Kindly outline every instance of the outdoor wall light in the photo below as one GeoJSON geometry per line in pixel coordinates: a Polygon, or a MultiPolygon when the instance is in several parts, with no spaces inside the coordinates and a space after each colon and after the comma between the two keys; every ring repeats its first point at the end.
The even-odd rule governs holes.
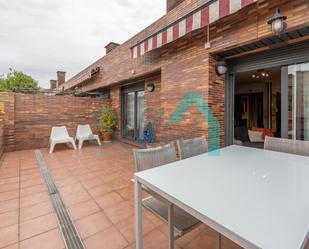
{"type": "Polygon", "coordinates": [[[216,68],[216,73],[219,75],[224,75],[227,71],[227,66],[225,61],[220,61],[216,63],[215,70],[216,68]]]}
{"type": "Polygon", "coordinates": [[[148,85],[147,83],[147,91],[149,92],[153,92],[155,88],[155,85],[153,83],[149,83],[148,85]]]}
{"type": "Polygon", "coordinates": [[[284,21],[288,18],[285,16],[281,15],[280,9],[278,8],[277,8],[275,13],[273,17],[268,21],[268,24],[272,26],[271,27],[272,33],[278,36],[287,28],[287,24],[284,21]]]}

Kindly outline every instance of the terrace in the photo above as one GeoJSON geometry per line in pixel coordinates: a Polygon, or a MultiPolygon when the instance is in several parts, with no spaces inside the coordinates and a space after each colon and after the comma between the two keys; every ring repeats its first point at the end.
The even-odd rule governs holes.
{"type": "MultiPolygon", "coordinates": [[[[86,249],[98,248],[103,249],[131,249],[135,247],[134,210],[134,199],[132,179],[134,170],[132,151],[133,147],[116,142],[101,146],[87,145],[81,150],[74,150],[59,148],[53,154],[49,154],[47,149],[40,150],[72,220],[86,249]]],[[[59,225],[42,176],[37,158],[34,149],[5,153],[2,157],[0,169],[0,249],[7,249],[59,249],[66,248],[60,230],[59,225]]],[[[143,209],[144,243],[146,249],[162,249],[167,247],[167,225],[147,211],[143,209]]],[[[205,224],[201,226],[177,240],[175,248],[191,249],[206,248],[215,248],[215,232],[205,224]]],[[[223,238],[222,243],[222,249],[235,249],[241,248],[227,239],[223,238]]]]}

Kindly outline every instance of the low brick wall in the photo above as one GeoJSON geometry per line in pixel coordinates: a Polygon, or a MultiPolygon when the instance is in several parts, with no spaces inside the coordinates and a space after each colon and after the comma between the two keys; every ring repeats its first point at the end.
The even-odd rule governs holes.
{"type": "Polygon", "coordinates": [[[2,156],[4,151],[4,133],[3,124],[3,120],[0,120],[0,160],[2,156]]]}
{"type": "Polygon", "coordinates": [[[78,124],[90,124],[94,132],[97,133],[96,115],[102,107],[111,105],[110,101],[90,98],[84,98],[64,96],[47,96],[33,95],[14,93],[0,93],[0,104],[4,106],[4,112],[1,114],[3,119],[4,129],[4,145],[5,151],[9,151],[31,149],[47,147],[52,126],[66,125],[71,136],[75,136],[76,129],[78,124]]]}

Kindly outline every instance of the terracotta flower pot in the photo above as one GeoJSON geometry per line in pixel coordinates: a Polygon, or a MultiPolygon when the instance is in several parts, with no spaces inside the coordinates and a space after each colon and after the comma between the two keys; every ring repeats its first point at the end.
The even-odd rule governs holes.
{"type": "Polygon", "coordinates": [[[101,132],[103,140],[103,142],[111,142],[112,140],[112,132],[101,132]]]}

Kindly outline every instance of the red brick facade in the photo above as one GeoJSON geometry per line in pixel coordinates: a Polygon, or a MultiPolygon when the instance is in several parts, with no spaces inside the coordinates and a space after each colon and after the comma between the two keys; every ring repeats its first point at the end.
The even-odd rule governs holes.
{"type": "Polygon", "coordinates": [[[150,92],[146,91],[145,94],[145,100],[144,105],[145,109],[144,111],[145,115],[144,120],[146,126],[149,122],[153,124],[155,132],[155,142],[157,142],[161,141],[162,132],[161,128],[162,120],[162,115],[163,111],[161,103],[161,77],[160,75],[158,76],[150,77],[145,80],[145,87],[146,89],[148,83],[150,83],[154,84],[155,88],[153,92],[150,92]]]}
{"type": "Polygon", "coordinates": [[[167,0],[167,12],[171,11],[173,9],[178,6],[178,5],[184,1],[185,0],[167,0]]]}
{"type": "MultiPolygon", "coordinates": [[[[210,35],[211,47],[206,49],[205,44],[208,40],[208,29],[204,28],[190,33],[184,37],[153,51],[147,53],[139,58],[132,60],[130,56],[130,49],[133,45],[189,13],[206,2],[202,0],[193,1],[189,0],[183,0],[178,7],[171,10],[162,18],[105,56],[65,83],[67,89],[77,86],[84,91],[88,91],[101,88],[109,88],[111,92],[112,105],[116,108],[120,116],[121,101],[120,96],[122,82],[134,81],[144,77],[145,82],[152,81],[147,75],[155,72],[159,72],[155,93],[146,93],[145,104],[145,124],[152,118],[156,124],[156,130],[157,140],[165,142],[181,137],[192,137],[202,135],[207,135],[208,124],[202,117],[195,106],[191,106],[180,123],[172,125],[168,123],[169,118],[175,111],[178,104],[182,97],[189,93],[196,93],[203,97],[209,107],[215,114],[220,126],[221,145],[224,139],[224,94],[225,82],[224,77],[217,76],[215,69],[215,64],[219,59],[216,54],[223,51],[234,48],[272,36],[267,20],[274,14],[276,8],[280,7],[282,13],[287,16],[288,31],[309,25],[309,3],[305,0],[260,0],[230,16],[220,19],[210,26],[210,35]],[[100,74],[95,80],[81,86],[77,85],[76,79],[90,69],[97,66],[101,68],[100,74]]],[[[283,43],[279,46],[283,46],[287,43],[283,43]]],[[[271,49],[270,46],[263,49],[271,49]]]]}
{"type": "MultiPolygon", "coordinates": [[[[78,124],[90,124],[93,130],[93,132],[98,133],[96,120],[95,116],[100,109],[105,106],[110,106],[110,101],[87,98],[70,97],[62,96],[42,96],[11,93],[0,93],[0,100],[4,107],[4,113],[1,114],[3,120],[4,136],[4,142],[5,150],[8,151],[20,150],[47,147],[52,126],[59,126],[63,125],[67,126],[70,135],[74,137],[76,130],[78,124]]],[[[0,128],[0,144],[1,142],[1,126],[0,128]]],[[[1,151],[1,144],[0,146],[0,153],[1,151]]]]}
{"type": "Polygon", "coordinates": [[[2,157],[4,150],[4,131],[3,124],[3,120],[0,120],[0,158],[2,157]]]}

